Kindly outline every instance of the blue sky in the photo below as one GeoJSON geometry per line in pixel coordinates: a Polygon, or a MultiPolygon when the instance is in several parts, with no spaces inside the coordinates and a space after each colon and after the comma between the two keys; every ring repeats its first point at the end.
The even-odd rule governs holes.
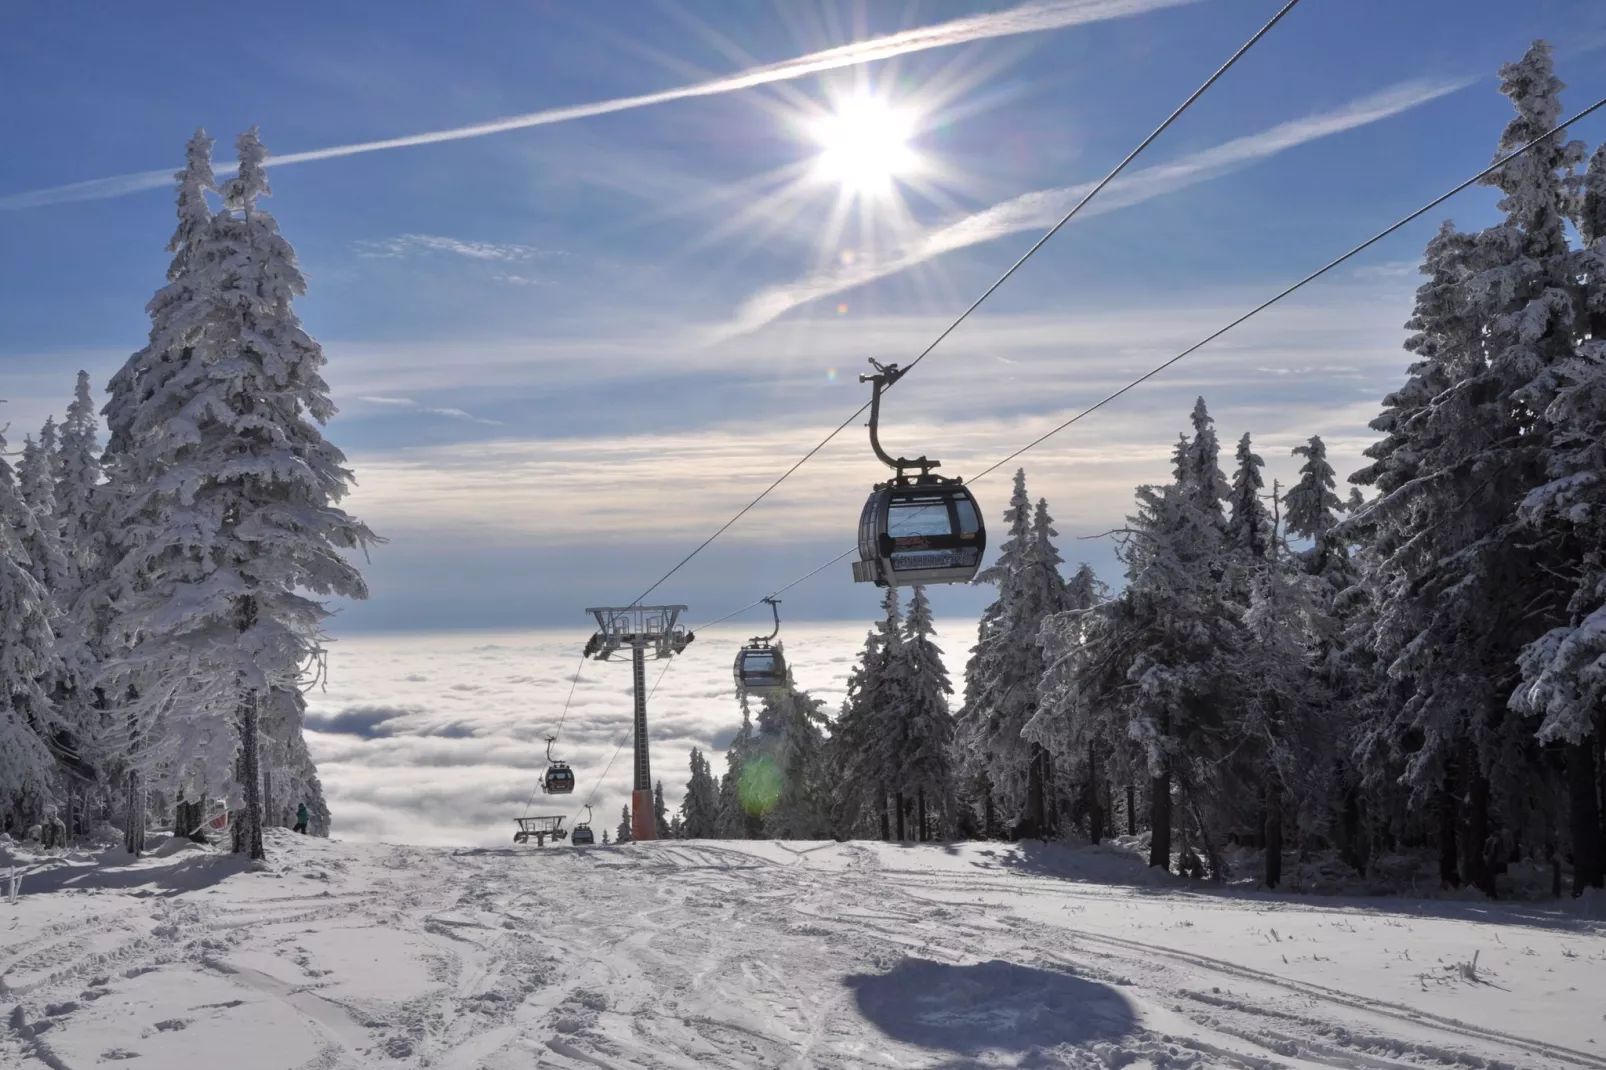
{"type": "MultiPolygon", "coordinates": [[[[1278,7],[1269,0],[1103,0],[1047,4],[709,3],[354,5],[287,3],[233,17],[199,5],[13,5],[0,19],[0,359],[12,442],[65,404],[80,366],[101,385],[147,330],[142,306],[163,278],[172,197],[124,176],[176,168],[189,132],[204,125],[227,163],[235,133],[254,123],[279,157],[675,89],[870,39],[963,20],[948,44],[835,70],[521,129],[272,167],[273,210],[311,280],[297,311],[325,348],[340,415],[327,432],[352,458],[361,486],[350,505],[392,540],[373,556],[373,601],[345,609],[336,630],[575,625],[586,605],[627,602],[865,399],[855,378],[867,357],[907,361],[1033,240],[1068,190],[1098,178],[1278,7]],[[911,112],[920,167],[884,193],[851,198],[812,169],[819,149],[805,121],[865,93],[911,112]]],[[[1147,172],[1062,233],[888,399],[887,444],[941,457],[951,475],[975,472],[1487,163],[1508,113],[1494,71],[1539,36],[1553,41],[1571,110],[1606,95],[1606,9],[1591,0],[1306,0],[1138,163],[1147,172]]],[[[1290,448],[1314,432],[1327,437],[1342,474],[1354,469],[1380,396],[1399,381],[1415,262],[1437,215],[1022,460],[1032,493],[1049,497],[1067,557],[1116,573],[1108,543],[1084,539],[1120,522],[1136,483],[1165,479],[1167,453],[1197,393],[1207,397],[1225,444],[1251,430],[1273,476],[1291,476],[1290,448]]],[[[855,426],[654,597],[691,604],[694,624],[750,602],[847,548],[864,491],[881,474],[855,426]]],[[[868,617],[877,592],[850,584],[846,561],[785,595],[795,617],[868,617]]],[[[1479,189],[1443,210],[1465,227],[1489,221],[1494,197],[1479,189]]],[[[940,591],[937,612],[974,617],[986,591],[940,591]]],[[[995,530],[1008,495],[1007,472],[976,487],[995,530]]],[[[1606,122],[1592,116],[1575,135],[1598,144],[1606,122]]]]}

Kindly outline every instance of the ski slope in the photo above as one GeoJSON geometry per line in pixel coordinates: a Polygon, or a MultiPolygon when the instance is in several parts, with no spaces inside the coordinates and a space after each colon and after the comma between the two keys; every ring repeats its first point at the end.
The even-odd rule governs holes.
{"type": "Polygon", "coordinates": [[[898,846],[875,843],[669,842],[612,847],[428,848],[315,840],[271,829],[266,868],[194,847],[138,861],[81,854],[53,861],[15,849],[0,862],[34,863],[14,907],[0,898],[0,1066],[171,1068],[644,1068],[753,1067],[1392,1068],[1415,1067],[1606,1068],[1606,926],[1573,904],[1543,906],[1408,900],[1337,900],[1220,892],[1156,875],[1114,850],[987,844],[898,846]]]}

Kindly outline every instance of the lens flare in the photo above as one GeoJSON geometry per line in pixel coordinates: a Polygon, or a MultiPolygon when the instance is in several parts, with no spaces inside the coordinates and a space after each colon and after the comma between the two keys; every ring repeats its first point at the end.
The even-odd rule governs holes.
{"type": "Polygon", "coordinates": [[[773,759],[766,755],[758,755],[743,763],[737,786],[738,799],[746,812],[755,816],[767,813],[775,806],[781,792],[782,776],[773,759]]]}

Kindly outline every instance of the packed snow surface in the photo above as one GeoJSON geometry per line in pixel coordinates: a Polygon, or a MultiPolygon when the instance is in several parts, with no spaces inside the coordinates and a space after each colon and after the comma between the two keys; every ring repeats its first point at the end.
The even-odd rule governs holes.
{"type": "Polygon", "coordinates": [[[30,867],[14,906],[0,897],[1,1066],[258,1069],[363,1067],[522,1068],[863,1067],[1395,1068],[1412,1067],[1606,1068],[1606,928],[1583,903],[1544,906],[1390,899],[1342,900],[1218,891],[1147,872],[1128,855],[1109,850],[991,844],[900,846],[876,843],[666,842],[609,847],[432,848],[323,841],[271,829],[266,867],[190,846],[143,859],[83,853],[55,859],[18,850],[0,861],[30,867]]]}

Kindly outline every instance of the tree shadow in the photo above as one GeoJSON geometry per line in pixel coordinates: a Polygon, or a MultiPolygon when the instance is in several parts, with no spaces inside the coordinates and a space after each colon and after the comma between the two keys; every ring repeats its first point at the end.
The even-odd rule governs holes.
{"type": "Polygon", "coordinates": [[[125,854],[108,852],[90,863],[63,863],[25,872],[19,892],[20,897],[49,894],[66,890],[122,890],[148,888],[151,894],[170,896],[207,889],[249,868],[250,862],[245,854],[198,853],[176,862],[148,857],[135,861],[125,854]]]}
{"type": "Polygon", "coordinates": [[[1430,918],[1570,932],[1596,930],[1601,923],[1573,900],[1496,900],[1417,896],[1401,891],[1373,895],[1275,890],[1197,880],[1146,866],[1144,859],[1124,848],[1021,841],[986,846],[969,863],[982,872],[1015,872],[1071,882],[1123,888],[1136,895],[1235,901],[1273,908],[1346,911],[1396,918],[1430,918]]]}
{"type": "MultiPolygon", "coordinates": [[[[1034,968],[997,960],[969,965],[955,965],[907,957],[887,974],[853,974],[844,979],[864,1017],[889,1037],[908,1044],[973,1058],[990,1052],[1026,1056],[1015,1066],[1062,1065],[1059,1060],[1049,1061],[1044,1049],[1117,1039],[1137,1031],[1136,1015],[1130,1003],[1114,989],[1061,970],[1034,968]]],[[[969,1060],[948,1064],[956,1067],[973,1065],[969,1060]]]]}

